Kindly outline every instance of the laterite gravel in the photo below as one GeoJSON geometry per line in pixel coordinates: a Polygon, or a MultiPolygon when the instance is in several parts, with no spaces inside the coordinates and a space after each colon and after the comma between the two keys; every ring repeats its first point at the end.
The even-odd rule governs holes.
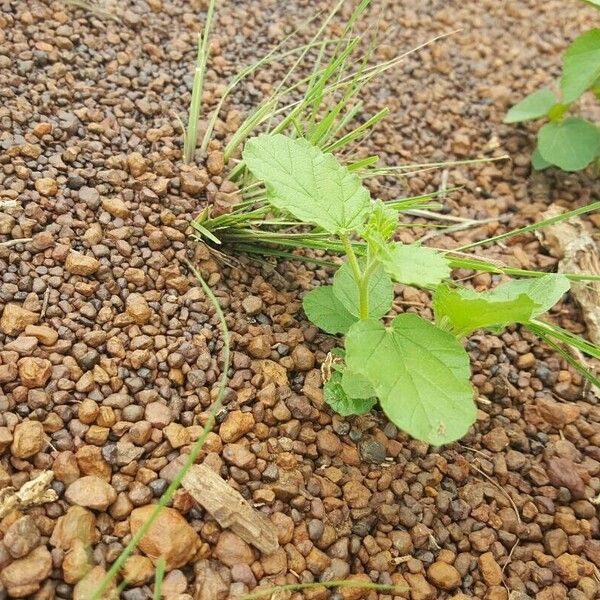
{"type": "MultiPolygon", "coordinates": [[[[411,590],[396,597],[418,600],[482,598],[488,600],[590,600],[600,597],[600,525],[594,500],[600,492],[600,409],[583,387],[581,377],[528,333],[513,327],[501,336],[475,335],[469,340],[479,409],[477,423],[460,443],[437,449],[406,438],[378,412],[343,420],[324,406],[319,366],[336,341],[311,327],[301,311],[301,294],[330,274],[301,264],[256,263],[234,253],[229,267],[187,238],[189,220],[210,202],[225,211],[237,195],[224,178],[222,144],[238,127],[246,111],[272,90],[286,66],[276,63],[242,84],[222,115],[207,157],[198,157],[197,166],[182,165],[179,121],[189,100],[196,40],[206,10],[205,1],[133,0],[99,2],[119,17],[118,22],[62,2],[0,0],[0,202],[17,201],[0,213],[0,487],[20,487],[44,469],[54,470],[57,500],[0,519],[0,598],[84,600],[162,494],[204,423],[221,372],[222,340],[215,314],[187,270],[186,259],[197,262],[225,310],[234,345],[226,403],[201,457],[277,525],[281,549],[265,557],[228,530],[224,531],[181,490],[160,518],[160,532],[126,563],[126,600],[152,598],[154,559],[160,553],[168,560],[163,595],[171,600],[225,600],[274,584],[356,577],[366,581],[403,584],[411,590]]],[[[367,115],[387,105],[393,113],[357,152],[379,153],[386,165],[510,154],[513,160],[448,169],[448,187],[463,186],[444,200],[451,215],[503,220],[431,240],[440,247],[450,247],[531,222],[554,201],[570,209],[589,202],[599,188],[586,174],[531,174],[529,164],[535,126],[507,126],[500,123],[509,104],[560,74],[560,51],[598,15],[574,0],[375,2],[364,28],[380,24],[380,61],[443,33],[461,30],[411,57],[364,92],[367,115]]],[[[216,18],[204,102],[213,107],[231,75],[265,52],[298,25],[305,40],[318,27],[307,19],[332,6],[330,1],[221,0],[216,18]]],[[[481,252],[518,267],[551,270],[555,264],[532,235],[481,252]]],[[[441,170],[372,182],[373,192],[386,199],[438,189],[444,175],[441,170]]],[[[317,600],[390,599],[390,595],[347,588],[336,592],[322,588],[287,597],[317,600]]],[[[428,312],[426,293],[397,286],[397,310],[428,312]]],[[[585,334],[579,311],[568,297],[551,315],[560,325],[585,334]]],[[[482,290],[498,278],[458,272],[482,290]]],[[[402,229],[399,238],[408,242],[431,229],[402,229]]]]}

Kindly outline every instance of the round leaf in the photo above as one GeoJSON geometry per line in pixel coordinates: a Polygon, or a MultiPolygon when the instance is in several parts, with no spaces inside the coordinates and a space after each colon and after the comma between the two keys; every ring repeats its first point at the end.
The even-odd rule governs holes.
{"type": "Polygon", "coordinates": [[[306,294],[303,299],[303,308],[307,316],[311,322],[324,331],[331,334],[346,333],[352,324],[358,319],[348,312],[343,305],[335,296],[333,292],[333,286],[328,286],[321,286],[312,290],[306,294]]]}
{"type": "Polygon", "coordinates": [[[600,131],[597,126],[587,121],[574,117],[570,117],[559,123],[547,123],[540,129],[538,137],[538,147],[541,157],[546,161],[557,166],[566,171],[575,171],[583,169],[597,157],[600,151],[600,131]]]}
{"type": "Polygon", "coordinates": [[[436,445],[448,443],[464,436],[475,419],[476,411],[470,379],[469,359],[465,350],[453,336],[414,314],[403,314],[396,317],[388,328],[378,321],[372,320],[359,321],[351,327],[346,337],[346,360],[349,368],[366,376],[375,390],[384,411],[393,423],[417,439],[436,445]]]}
{"type": "Polygon", "coordinates": [[[568,47],[563,56],[563,72],[561,80],[562,102],[569,104],[577,99],[583,92],[589,88],[600,75],[600,28],[596,28],[582,34],[568,47]]]}

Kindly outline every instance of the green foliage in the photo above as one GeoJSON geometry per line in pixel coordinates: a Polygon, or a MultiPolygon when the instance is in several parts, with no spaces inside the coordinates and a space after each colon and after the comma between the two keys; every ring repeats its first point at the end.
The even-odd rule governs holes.
{"type": "Polygon", "coordinates": [[[600,155],[600,128],[585,120],[575,117],[569,117],[560,122],[548,122],[540,130],[538,136],[538,147],[541,158],[548,163],[553,164],[566,171],[576,171],[584,168],[600,155]]]}
{"type": "Polygon", "coordinates": [[[331,233],[341,233],[358,230],[365,222],[371,205],[369,192],[362,185],[359,177],[340,165],[332,154],[324,153],[304,139],[292,139],[281,134],[271,135],[264,134],[248,141],[243,152],[244,161],[252,173],[266,183],[269,202],[278,209],[288,212],[301,221],[314,224],[331,233]]]}
{"type": "Polygon", "coordinates": [[[527,323],[550,308],[569,287],[568,279],[559,275],[550,275],[537,279],[511,281],[483,294],[453,287],[443,282],[450,277],[450,261],[436,249],[390,241],[397,226],[397,210],[379,201],[372,202],[367,191],[349,169],[339,164],[333,156],[300,139],[264,135],[248,142],[244,157],[248,170],[265,184],[272,207],[305,223],[315,225],[336,236],[348,259],[335,273],[332,285],[318,287],[305,295],[303,306],[309,319],[326,332],[345,334],[345,353],[335,361],[330,379],[324,385],[325,401],[341,415],[362,414],[378,401],[385,413],[396,425],[417,438],[436,445],[451,442],[463,436],[475,419],[473,392],[469,379],[469,358],[458,339],[480,328],[500,328],[512,323],[527,323]],[[396,316],[388,327],[381,321],[391,309],[393,298],[393,281],[434,290],[435,325],[412,313],[396,316]],[[358,243],[350,240],[349,231],[362,238],[362,256],[357,256],[358,243]]]}
{"type": "Polygon", "coordinates": [[[513,280],[498,286],[490,291],[478,292],[469,289],[454,287],[445,284],[438,287],[433,297],[433,306],[437,325],[461,338],[479,329],[489,328],[498,331],[512,323],[528,323],[551,308],[570,287],[568,279],[561,275],[549,274],[537,279],[513,280]]]}
{"type": "Polygon", "coordinates": [[[553,92],[548,88],[541,88],[526,97],[509,110],[504,120],[505,123],[515,123],[539,118],[547,115],[548,111],[556,104],[557,99],[553,92]]]}
{"type": "MultiPolygon", "coordinates": [[[[559,102],[550,88],[543,88],[532,93],[510,109],[504,119],[504,123],[513,123],[546,117],[549,121],[539,130],[537,147],[532,157],[532,166],[538,170],[554,165],[566,171],[577,171],[585,168],[600,157],[600,129],[596,124],[580,118],[566,116],[572,105],[585,91],[590,90],[600,99],[598,84],[600,80],[600,29],[596,28],[582,34],[568,47],[563,56],[563,69],[560,85],[561,98],[559,102]]],[[[598,0],[590,0],[590,4],[598,7],[598,0]]]]}
{"type": "Polygon", "coordinates": [[[343,416],[359,415],[369,412],[377,402],[377,399],[373,397],[361,398],[351,398],[346,391],[342,384],[343,378],[343,374],[338,371],[333,371],[329,380],[324,385],[323,389],[325,402],[336,412],[343,416]]]}
{"type": "Polygon", "coordinates": [[[414,437],[436,445],[448,443],[463,436],[475,419],[476,409],[473,400],[473,392],[469,379],[469,358],[461,344],[450,334],[441,330],[431,323],[414,314],[404,314],[396,317],[390,327],[385,327],[381,322],[373,320],[362,320],[352,326],[346,337],[346,360],[349,367],[367,378],[377,393],[382,409],[395,424],[414,437]]]}
{"type": "Polygon", "coordinates": [[[326,286],[321,286],[312,290],[305,295],[303,301],[303,308],[308,318],[321,329],[329,333],[334,334],[341,333],[345,334],[353,323],[359,319],[352,315],[337,298],[334,293],[332,284],[326,286]]]}
{"type": "Polygon", "coordinates": [[[563,57],[563,71],[560,83],[563,103],[571,103],[581,96],[600,76],[600,29],[596,28],[586,32],[579,36],[566,50],[563,57]]]}
{"type": "MultiPolygon", "coordinates": [[[[376,265],[368,281],[367,289],[368,301],[368,314],[370,318],[380,318],[386,314],[392,306],[394,291],[394,286],[389,276],[380,265],[376,265]]],[[[360,291],[354,278],[352,270],[347,262],[335,273],[333,281],[333,292],[335,296],[349,313],[358,318],[360,314],[360,291]]],[[[365,267],[365,261],[359,261],[359,265],[365,267]]]]}

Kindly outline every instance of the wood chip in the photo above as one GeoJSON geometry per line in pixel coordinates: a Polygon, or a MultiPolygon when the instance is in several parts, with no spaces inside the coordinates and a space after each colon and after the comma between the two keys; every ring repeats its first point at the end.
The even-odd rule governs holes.
{"type": "Polygon", "coordinates": [[[0,490],[0,519],[4,517],[14,510],[22,510],[33,505],[56,501],[58,497],[55,491],[49,487],[54,477],[53,471],[43,471],[33,480],[26,482],[18,491],[11,487],[7,487],[0,490]]]}
{"type": "Polygon", "coordinates": [[[260,551],[268,556],[277,550],[279,546],[276,528],[266,517],[257,511],[234,489],[210,468],[204,465],[193,465],[183,479],[183,486],[199,505],[203,507],[218,523],[224,529],[230,529],[248,543],[253,545],[260,551]]]}
{"type": "MultiPolygon", "coordinates": [[[[600,275],[600,250],[597,243],[587,231],[582,220],[576,217],[544,228],[537,233],[539,239],[552,255],[559,259],[558,271],[564,273],[580,273],[600,275]]],[[[600,344],[600,281],[581,281],[571,283],[571,294],[581,308],[583,318],[585,322],[590,340],[596,344],[600,344]]],[[[564,212],[561,208],[554,206],[543,214],[543,218],[549,218],[564,212]]]]}

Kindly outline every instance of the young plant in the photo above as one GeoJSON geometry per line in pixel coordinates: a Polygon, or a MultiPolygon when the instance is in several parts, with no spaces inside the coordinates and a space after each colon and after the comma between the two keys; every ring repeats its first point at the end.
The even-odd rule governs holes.
{"type": "MultiPolygon", "coordinates": [[[[504,120],[505,124],[545,118],[549,121],[539,129],[537,147],[532,156],[532,165],[537,171],[554,165],[566,171],[579,171],[600,158],[600,128],[594,123],[579,117],[567,116],[571,106],[589,89],[600,100],[600,28],[595,28],[580,35],[566,50],[563,57],[563,71],[560,83],[560,98],[550,88],[542,88],[532,93],[510,109],[504,120]]],[[[595,0],[588,2],[599,9],[600,3],[595,0]]]]}
{"type": "Polygon", "coordinates": [[[460,340],[476,330],[485,328],[499,331],[511,323],[530,323],[555,304],[570,287],[566,276],[549,274],[536,278],[511,281],[481,294],[450,283],[451,262],[441,251],[417,245],[406,245],[392,240],[398,225],[398,211],[389,204],[371,198],[358,175],[339,163],[331,153],[324,152],[304,139],[293,139],[280,134],[264,134],[247,141],[242,158],[249,171],[265,184],[267,201],[271,207],[302,224],[312,225],[323,235],[338,242],[347,259],[334,275],[332,284],[319,287],[306,294],[303,303],[305,313],[312,322],[327,333],[344,335],[345,350],[329,360],[325,373],[324,399],[342,415],[365,413],[377,402],[392,422],[415,438],[438,446],[463,437],[475,419],[476,411],[470,379],[469,358],[460,340]],[[393,303],[395,282],[432,290],[435,324],[413,313],[401,314],[385,321],[393,303]]]}

